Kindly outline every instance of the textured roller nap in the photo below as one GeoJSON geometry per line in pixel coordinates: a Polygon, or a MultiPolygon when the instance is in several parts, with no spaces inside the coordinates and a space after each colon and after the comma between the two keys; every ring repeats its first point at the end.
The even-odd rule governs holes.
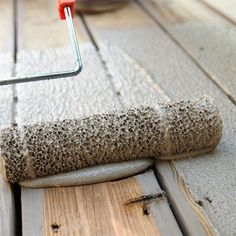
{"type": "Polygon", "coordinates": [[[3,130],[0,135],[1,138],[0,143],[1,152],[0,165],[1,172],[9,182],[17,182],[26,179],[55,174],[72,170],[108,163],[125,161],[135,159],[155,157],[165,159],[174,159],[189,155],[189,156],[213,150],[220,141],[222,130],[222,124],[218,110],[210,98],[204,97],[195,101],[182,101],[174,103],[164,104],[158,104],[154,107],[147,107],[132,108],[122,111],[115,111],[110,113],[91,116],[83,119],[65,120],[52,123],[44,123],[21,127],[17,126],[3,130]]]}

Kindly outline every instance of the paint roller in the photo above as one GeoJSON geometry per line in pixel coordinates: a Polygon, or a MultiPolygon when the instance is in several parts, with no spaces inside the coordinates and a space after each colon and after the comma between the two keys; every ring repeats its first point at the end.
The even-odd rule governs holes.
{"type": "Polygon", "coordinates": [[[6,180],[13,183],[28,179],[33,179],[38,177],[57,174],[79,169],[110,163],[122,162],[144,158],[157,158],[166,160],[170,160],[193,156],[213,151],[221,139],[222,131],[222,123],[218,109],[211,98],[205,96],[197,100],[172,102],[164,104],[158,104],[154,107],[148,106],[133,107],[118,111],[94,115],[81,119],[70,119],[47,123],[43,123],[20,127],[16,125],[12,127],[2,130],[0,134],[0,171],[6,180]]]}

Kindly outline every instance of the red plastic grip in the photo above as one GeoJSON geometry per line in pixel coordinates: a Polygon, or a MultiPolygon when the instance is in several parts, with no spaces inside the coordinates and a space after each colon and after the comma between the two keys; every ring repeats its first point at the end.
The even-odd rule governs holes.
{"type": "Polygon", "coordinates": [[[65,6],[66,7],[70,7],[72,15],[73,18],[74,16],[74,8],[75,0],[58,0],[58,10],[60,18],[60,19],[64,20],[62,19],[66,19],[64,11],[65,6]]]}

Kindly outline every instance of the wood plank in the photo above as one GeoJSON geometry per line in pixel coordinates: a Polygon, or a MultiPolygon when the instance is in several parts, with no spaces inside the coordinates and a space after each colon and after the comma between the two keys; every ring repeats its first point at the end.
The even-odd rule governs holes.
{"type": "Polygon", "coordinates": [[[208,74],[213,81],[236,103],[236,81],[234,77],[236,70],[236,61],[235,57],[236,53],[236,30],[234,25],[211,10],[203,4],[198,1],[187,1],[183,0],[179,1],[167,0],[148,0],[150,1],[139,0],[139,1],[149,13],[171,36],[186,52],[203,71],[208,74]]]}
{"type": "MultiPolygon", "coordinates": [[[[14,48],[13,39],[13,2],[1,0],[0,3],[0,10],[1,8],[0,17],[1,18],[0,25],[0,78],[8,77],[12,75],[13,61],[13,46],[14,48]]],[[[15,231],[14,200],[13,192],[11,186],[3,180],[2,176],[0,176],[0,235],[4,235],[9,236],[14,235],[15,231]]],[[[12,111],[13,95],[12,86],[5,86],[0,88],[0,115],[1,113],[0,122],[0,129],[4,128],[11,125],[12,121],[12,111]]]]}
{"type": "Polygon", "coordinates": [[[10,185],[4,181],[2,177],[0,175],[0,213],[1,211],[0,218],[0,224],[1,226],[0,231],[0,235],[3,235],[10,236],[14,235],[15,229],[15,219],[14,212],[15,214],[14,207],[14,199],[12,190],[10,185]]]}
{"type": "Polygon", "coordinates": [[[226,0],[228,1],[220,0],[202,0],[201,2],[206,4],[209,8],[215,11],[219,14],[224,17],[231,22],[235,24],[236,22],[236,1],[234,0],[226,0]]]}
{"type": "MultiPolygon", "coordinates": [[[[129,200],[133,193],[136,193],[138,197],[149,194],[159,195],[160,188],[153,174],[145,174],[121,181],[81,187],[42,189],[35,190],[22,188],[22,207],[23,235],[50,235],[57,231],[63,235],[71,235],[80,233],[83,235],[90,232],[94,232],[96,225],[90,223],[81,228],[74,224],[75,218],[84,212],[87,214],[83,219],[87,222],[93,219],[97,224],[100,223],[99,233],[103,234],[106,230],[114,235],[118,235],[124,231],[124,235],[130,235],[130,233],[138,231],[140,235],[156,234],[159,233],[167,235],[182,235],[166,200],[163,196],[163,200],[150,202],[150,215],[148,206],[143,210],[138,206],[130,207],[132,214],[127,214],[127,223],[120,218],[126,211],[123,206],[124,200],[129,200]],[[107,201],[100,202],[101,196],[111,199],[106,217],[102,218],[103,212],[107,207],[107,201]],[[107,218],[111,215],[117,216],[122,221],[115,223],[114,218],[107,218]],[[90,195],[91,189],[95,192],[100,192],[100,194],[90,195]],[[124,189],[131,192],[124,196],[124,189]],[[94,211],[99,215],[90,215],[94,211]],[[143,211],[149,214],[148,216],[144,215],[143,211]],[[61,224],[57,230],[58,221],[61,224]],[[168,228],[165,222],[169,222],[168,228]],[[37,229],[33,226],[37,223],[37,229]],[[139,219],[140,225],[136,224],[139,219]],[[92,210],[88,212],[85,208],[92,210]],[[78,198],[83,200],[83,204],[78,198]],[[118,204],[113,204],[114,200],[118,204]],[[124,224],[126,228],[121,228],[124,224]],[[127,185],[130,189],[126,189],[127,185]],[[69,210],[65,213],[65,209],[69,210]]],[[[17,113],[16,119],[18,124],[32,123],[40,121],[45,121],[68,118],[80,117],[116,108],[117,109],[121,108],[119,100],[112,88],[110,79],[93,45],[86,44],[81,47],[81,51],[84,63],[84,69],[81,75],[77,78],[62,79],[55,81],[45,81],[34,84],[16,85],[16,91],[18,96],[17,113]],[[30,98],[31,103],[28,102],[30,98]]],[[[72,63],[72,53],[67,48],[47,49],[39,51],[21,51],[18,63],[18,73],[38,72],[44,70],[58,70],[72,63]],[[56,56],[64,59],[55,63],[56,56]]],[[[38,43],[34,43],[20,44],[25,46],[21,49],[31,48],[38,43]]]]}
{"type": "Polygon", "coordinates": [[[44,235],[54,235],[55,231],[59,235],[149,235],[181,235],[180,231],[175,231],[178,227],[170,210],[167,213],[167,203],[155,179],[153,171],[133,177],[119,181],[90,185],[73,188],[55,188],[44,191],[44,235]],[[157,224],[163,226],[168,222],[171,229],[166,233],[166,226],[164,229],[156,227],[157,224]],[[55,197],[61,199],[61,204],[55,204],[55,197]]]}
{"type": "MultiPolygon", "coordinates": [[[[174,176],[162,171],[163,167],[157,163],[157,170],[158,174],[163,173],[162,179],[171,178],[171,182],[175,185],[164,185],[166,191],[173,196],[180,193],[181,197],[175,196],[172,203],[177,204],[179,209],[174,208],[181,213],[185,217],[178,220],[184,224],[182,228],[184,232],[192,232],[192,229],[197,229],[194,235],[202,235],[202,229],[207,234],[209,233],[208,229],[211,229],[211,235],[216,233],[204,212],[205,211],[216,228],[221,233],[227,235],[232,234],[235,230],[233,222],[235,222],[235,210],[233,201],[235,194],[235,183],[234,185],[235,174],[232,166],[235,166],[235,155],[236,151],[234,126],[235,120],[235,108],[231,101],[225,95],[209,78],[176,44],[164,31],[135,4],[131,4],[130,6],[116,11],[113,13],[108,13],[101,15],[86,16],[85,20],[96,41],[99,46],[99,50],[105,62],[112,79],[112,82],[122,102],[129,104],[135,103],[137,104],[144,103],[155,104],[155,101],[170,98],[174,99],[186,98],[186,99],[207,94],[215,98],[223,118],[224,122],[224,135],[222,141],[217,150],[214,154],[210,154],[197,158],[175,161],[175,165],[179,176],[183,176],[187,184],[185,188],[176,183],[174,176]],[[198,219],[198,225],[192,226],[189,220],[189,207],[186,207],[186,201],[192,201],[192,197],[197,202],[203,203],[198,209],[192,208],[193,213],[198,219]],[[132,71],[132,67],[142,72],[142,76],[132,71]],[[187,188],[191,192],[191,199],[187,199],[190,195],[185,193],[187,188]],[[227,201],[224,201],[225,197],[225,189],[227,189],[227,201]],[[144,83],[149,84],[149,89],[142,84],[144,83]],[[199,217],[198,212],[204,214],[199,217]],[[205,223],[201,222],[203,216],[205,223]],[[132,75],[131,79],[128,78],[131,73],[132,75]],[[146,82],[139,82],[143,79],[146,82]],[[120,81],[123,76],[123,82],[120,81]],[[177,202],[181,201],[181,205],[177,202]]],[[[165,162],[164,167],[169,168],[169,164],[165,162]]]]}
{"type": "Polygon", "coordinates": [[[28,236],[34,235],[32,236],[42,235],[43,225],[43,203],[42,201],[43,197],[43,193],[42,189],[36,189],[33,191],[30,189],[25,188],[21,188],[22,209],[22,218],[23,216],[22,223],[22,231],[23,235],[30,235],[28,236]]]}

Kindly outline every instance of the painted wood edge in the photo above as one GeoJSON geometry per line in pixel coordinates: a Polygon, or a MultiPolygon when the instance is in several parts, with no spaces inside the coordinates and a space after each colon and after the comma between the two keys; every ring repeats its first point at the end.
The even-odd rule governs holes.
{"type": "Polygon", "coordinates": [[[145,196],[151,198],[148,202],[143,204],[143,208],[144,214],[149,214],[149,210],[153,216],[154,217],[161,235],[182,235],[182,233],[176,220],[170,208],[168,201],[165,194],[161,189],[152,170],[141,175],[138,175],[135,177],[138,181],[143,190],[144,194],[149,194],[145,196]],[[150,196],[150,192],[152,192],[152,188],[157,189],[153,192],[150,196]]]}
{"type": "Polygon", "coordinates": [[[165,161],[161,161],[157,160],[155,164],[155,170],[157,178],[161,185],[165,190],[176,218],[181,228],[183,233],[187,235],[218,235],[217,231],[211,223],[204,211],[195,201],[192,196],[188,187],[185,182],[184,178],[181,174],[177,172],[174,162],[170,161],[169,162],[165,161]]]}
{"type": "Polygon", "coordinates": [[[137,160],[125,162],[120,163],[108,164],[86,168],[68,172],[55,175],[48,176],[20,182],[20,186],[28,188],[34,188],[57,187],[62,187],[86,185],[118,180],[123,178],[127,178],[143,172],[152,166],[154,162],[152,159],[144,159],[142,160],[137,160]]]}
{"type": "Polygon", "coordinates": [[[11,236],[15,234],[15,216],[14,201],[14,197],[11,185],[3,180],[1,176],[0,177],[0,213],[1,211],[0,218],[0,235],[9,236],[11,236]]]}
{"type": "Polygon", "coordinates": [[[38,236],[42,236],[43,234],[42,229],[43,231],[43,189],[37,189],[33,190],[25,188],[21,188],[21,192],[22,212],[22,231],[24,236],[33,236],[31,235],[38,236]]]}

